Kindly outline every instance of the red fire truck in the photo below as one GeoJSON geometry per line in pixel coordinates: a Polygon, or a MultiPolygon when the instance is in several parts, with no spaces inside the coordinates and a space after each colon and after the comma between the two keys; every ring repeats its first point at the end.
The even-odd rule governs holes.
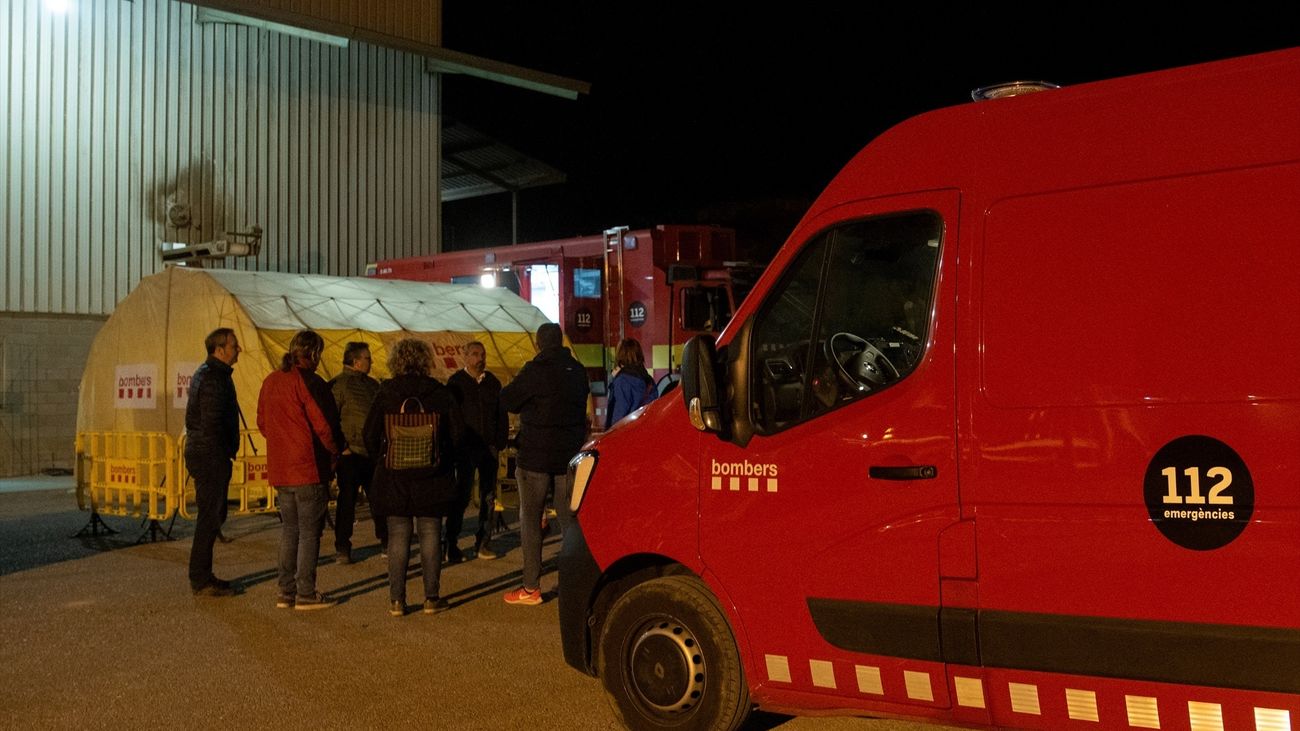
{"type": "Polygon", "coordinates": [[[1300,158],[1300,48],[1150,74],[974,102],[906,120],[870,144],[828,185],[718,338],[695,338],[684,348],[681,387],[588,444],[573,463],[572,510],[560,557],[559,610],[566,661],[600,678],[621,719],[635,729],[730,729],[754,707],[793,713],[905,716],[971,726],[1044,729],[1293,729],[1300,725],[1300,158]]]}
{"type": "Polygon", "coordinates": [[[380,277],[507,287],[540,308],[548,317],[562,325],[578,359],[586,365],[597,397],[597,416],[603,415],[603,385],[613,365],[613,350],[624,337],[640,340],[655,378],[663,383],[676,377],[681,345],[694,335],[718,333],[757,276],[758,268],[737,261],[734,230],[715,226],[660,225],[645,229],[613,228],[597,235],[381,261],[371,266],[368,275],[380,277]]]}

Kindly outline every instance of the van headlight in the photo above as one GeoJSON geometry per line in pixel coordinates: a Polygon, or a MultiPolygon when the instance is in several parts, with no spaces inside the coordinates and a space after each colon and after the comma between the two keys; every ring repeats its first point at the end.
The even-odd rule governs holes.
{"type": "Polygon", "coordinates": [[[570,511],[576,515],[580,507],[587,487],[596,467],[598,459],[598,453],[593,450],[579,452],[570,462],[569,466],[571,482],[570,511]]]}

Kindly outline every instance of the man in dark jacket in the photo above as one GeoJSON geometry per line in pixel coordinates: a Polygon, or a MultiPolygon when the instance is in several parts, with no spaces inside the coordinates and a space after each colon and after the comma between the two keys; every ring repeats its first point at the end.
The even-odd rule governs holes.
{"type": "MultiPolygon", "coordinates": [[[[380,384],[368,375],[372,365],[371,353],[366,342],[348,342],[343,353],[343,371],[330,382],[331,391],[339,412],[342,431],[347,445],[339,458],[337,469],[338,494],[336,504],[335,535],[336,562],[343,564],[351,563],[351,543],[358,491],[366,488],[368,496],[374,467],[364,443],[363,427],[380,384]]],[[[376,536],[383,551],[387,542],[386,526],[371,502],[371,510],[376,536]]]]}
{"type": "Polygon", "coordinates": [[[589,385],[584,368],[563,345],[563,334],[558,324],[546,323],[538,329],[536,339],[539,352],[502,391],[501,397],[505,410],[520,414],[520,430],[517,440],[517,474],[520,498],[521,541],[524,561],[523,586],[506,594],[505,601],[511,604],[540,605],[541,519],[547,493],[553,486],[555,507],[563,531],[570,522],[568,463],[586,441],[589,425],[587,411],[589,385]]]}
{"type": "Polygon", "coordinates": [[[189,580],[194,594],[204,596],[228,596],[234,593],[229,583],[213,576],[213,547],[219,531],[226,517],[228,488],[232,473],[232,460],[239,453],[239,409],[232,377],[233,368],[241,349],[234,331],[229,328],[220,328],[210,333],[204,342],[208,357],[192,377],[185,415],[186,434],[185,457],[187,468],[195,483],[197,517],[189,564],[189,580]]]}
{"type": "Polygon", "coordinates": [[[500,406],[501,383],[486,367],[486,348],[481,342],[473,341],[464,346],[465,367],[449,377],[447,384],[457,399],[467,427],[457,466],[457,504],[447,519],[447,561],[456,563],[464,558],[457,544],[476,473],[479,481],[479,517],[475,547],[477,558],[494,559],[499,556],[491,549],[489,529],[493,511],[499,452],[505,447],[508,431],[507,418],[500,406]]]}

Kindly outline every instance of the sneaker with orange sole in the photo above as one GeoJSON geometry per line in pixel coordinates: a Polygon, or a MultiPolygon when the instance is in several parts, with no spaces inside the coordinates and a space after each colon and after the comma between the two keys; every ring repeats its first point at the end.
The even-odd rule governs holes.
{"type": "Polygon", "coordinates": [[[504,596],[504,601],[508,604],[532,606],[541,604],[543,601],[541,593],[539,589],[529,589],[522,587],[521,588],[508,592],[504,596]]]}

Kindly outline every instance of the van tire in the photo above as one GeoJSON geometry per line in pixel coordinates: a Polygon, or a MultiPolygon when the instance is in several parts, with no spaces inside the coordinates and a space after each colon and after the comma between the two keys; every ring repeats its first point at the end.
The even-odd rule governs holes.
{"type": "Polygon", "coordinates": [[[735,640],[720,606],[704,584],[691,576],[665,576],[637,584],[617,599],[610,610],[600,636],[597,669],[615,714],[625,726],[635,731],[671,729],[677,730],[736,729],[747,717],[751,707],[749,693],[735,640]]]}

